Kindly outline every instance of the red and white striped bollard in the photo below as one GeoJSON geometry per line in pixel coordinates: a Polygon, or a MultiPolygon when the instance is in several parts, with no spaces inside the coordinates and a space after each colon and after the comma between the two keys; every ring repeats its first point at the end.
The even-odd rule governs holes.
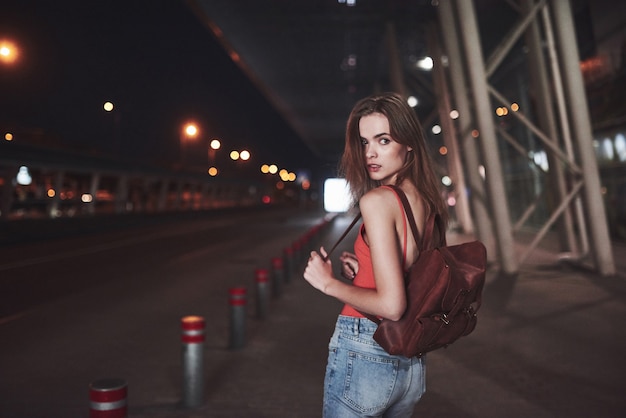
{"type": "Polygon", "coordinates": [[[203,382],[204,378],[203,355],[203,347],[205,339],[205,319],[200,316],[186,316],[181,319],[182,364],[183,362],[183,398],[182,403],[184,407],[192,408],[202,405],[203,401],[203,382]]]}
{"type": "Polygon", "coordinates": [[[117,378],[108,378],[95,381],[90,384],[90,418],[127,418],[127,384],[125,380],[117,378]]]}

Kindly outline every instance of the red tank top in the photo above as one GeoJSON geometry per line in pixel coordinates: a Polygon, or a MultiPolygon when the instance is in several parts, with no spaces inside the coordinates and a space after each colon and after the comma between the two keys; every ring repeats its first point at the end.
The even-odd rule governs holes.
{"type": "MultiPolygon", "coordinates": [[[[353,281],[353,285],[364,288],[372,289],[376,289],[372,263],[370,249],[363,237],[365,230],[363,223],[359,229],[359,233],[355,241],[354,247],[354,251],[359,263],[359,270],[353,281]]],[[[407,244],[407,224],[406,217],[403,215],[403,262],[402,266],[405,271],[407,244]]],[[[351,306],[345,303],[340,315],[363,318],[364,316],[351,306]]],[[[396,198],[404,214],[404,209],[400,198],[396,193],[396,198]]],[[[392,190],[392,188],[385,186],[380,187],[386,187],[392,190]]]]}

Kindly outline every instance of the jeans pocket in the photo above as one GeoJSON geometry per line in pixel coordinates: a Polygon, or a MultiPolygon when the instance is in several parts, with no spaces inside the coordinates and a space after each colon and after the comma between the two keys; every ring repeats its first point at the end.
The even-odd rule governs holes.
{"type": "Polygon", "coordinates": [[[397,359],[382,357],[372,354],[353,352],[349,352],[343,396],[345,401],[356,410],[362,413],[375,414],[383,411],[388,407],[398,373],[399,363],[397,359]]]}

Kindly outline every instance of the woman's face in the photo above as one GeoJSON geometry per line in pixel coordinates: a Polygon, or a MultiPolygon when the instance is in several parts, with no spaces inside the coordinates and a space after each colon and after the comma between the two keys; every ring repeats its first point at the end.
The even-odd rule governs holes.
{"type": "Polygon", "coordinates": [[[390,134],[389,123],[387,117],[379,113],[375,113],[362,117],[359,122],[359,133],[365,157],[366,165],[367,170],[371,179],[386,184],[394,183],[398,172],[403,168],[407,155],[412,149],[395,141],[390,134]]]}

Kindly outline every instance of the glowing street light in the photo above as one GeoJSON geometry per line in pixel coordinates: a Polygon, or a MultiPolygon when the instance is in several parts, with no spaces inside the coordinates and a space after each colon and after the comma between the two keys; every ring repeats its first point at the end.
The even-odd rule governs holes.
{"type": "Polygon", "coordinates": [[[11,41],[3,38],[0,42],[0,62],[6,64],[12,64],[18,59],[19,51],[15,43],[11,41]]]}
{"type": "Polygon", "coordinates": [[[199,134],[199,129],[197,125],[193,122],[187,122],[182,128],[180,140],[181,163],[185,164],[187,161],[188,155],[188,143],[195,140],[195,139],[199,134]]]}
{"type": "Polygon", "coordinates": [[[187,123],[184,128],[184,132],[187,138],[192,138],[196,137],[198,133],[198,129],[196,125],[193,123],[187,123]]]}
{"type": "Polygon", "coordinates": [[[213,139],[210,143],[210,148],[213,150],[217,150],[221,148],[221,142],[217,139],[213,139]]]}

